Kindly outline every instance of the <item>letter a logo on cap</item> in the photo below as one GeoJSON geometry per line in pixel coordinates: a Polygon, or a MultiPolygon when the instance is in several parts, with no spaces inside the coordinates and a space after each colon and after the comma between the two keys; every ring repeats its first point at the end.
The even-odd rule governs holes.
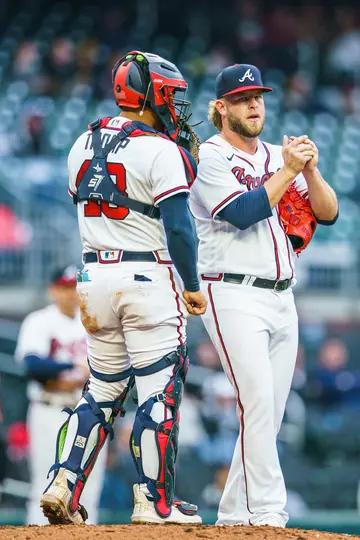
{"type": "Polygon", "coordinates": [[[246,78],[250,80],[250,81],[254,81],[254,78],[252,73],[250,69],[248,69],[244,75],[239,81],[239,82],[243,83],[246,78]]]}

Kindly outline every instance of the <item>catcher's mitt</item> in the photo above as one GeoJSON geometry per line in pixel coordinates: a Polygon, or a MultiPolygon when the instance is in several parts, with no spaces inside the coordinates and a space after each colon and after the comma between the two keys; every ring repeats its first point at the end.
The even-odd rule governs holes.
{"type": "Polygon", "coordinates": [[[184,122],[179,123],[179,133],[176,142],[181,146],[190,152],[194,159],[198,165],[199,159],[199,148],[201,143],[198,135],[194,131],[192,126],[188,122],[182,121],[184,122]]]}
{"type": "Polygon", "coordinates": [[[292,183],[278,204],[278,208],[280,217],[284,226],[284,229],[290,240],[295,253],[299,255],[308,245],[312,238],[316,228],[317,222],[311,208],[309,200],[302,197],[292,183]]]}

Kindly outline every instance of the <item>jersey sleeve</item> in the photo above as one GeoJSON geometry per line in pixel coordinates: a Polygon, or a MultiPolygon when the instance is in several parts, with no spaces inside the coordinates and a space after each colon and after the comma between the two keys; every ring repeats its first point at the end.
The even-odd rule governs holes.
{"type": "Polygon", "coordinates": [[[47,331],[46,324],[42,323],[38,314],[34,313],[27,316],[21,325],[15,352],[15,360],[21,363],[26,355],[33,354],[42,357],[49,357],[51,346],[51,339],[47,331]]]}
{"type": "Polygon", "coordinates": [[[68,192],[71,197],[77,193],[76,181],[78,174],[86,170],[89,160],[83,161],[80,150],[82,148],[87,148],[87,146],[91,144],[91,140],[89,138],[89,132],[85,132],[76,140],[69,153],[67,162],[68,168],[69,181],[68,188],[68,192]]]}
{"type": "Polygon", "coordinates": [[[187,180],[183,161],[179,150],[175,144],[167,141],[165,146],[157,155],[152,165],[150,179],[152,187],[152,193],[155,207],[162,201],[175,194],[182,193],[189,193],[189,188],[187,180]]]}
{"type": "Polygon", "coordinates": [[[198,167],[198,173],[194,185],[197,196],[203,205],[208,211],[212,217],[216,217],[218,213],[245,191],[239,184],[235,176],[229,168],[223,157],[217,150],[202,150],[200,153],[200,159],[198,167]]]}
{"type": "Polygon", "coordinates": [[[77,189],[76,186],[76,178],[77,174],[75,168],[75,153],[74,149],[75,145],[73,145],[68,156],[67,164],[68,166],[69,181],[68,192],[71,197],[76,194],[77,189]]]}

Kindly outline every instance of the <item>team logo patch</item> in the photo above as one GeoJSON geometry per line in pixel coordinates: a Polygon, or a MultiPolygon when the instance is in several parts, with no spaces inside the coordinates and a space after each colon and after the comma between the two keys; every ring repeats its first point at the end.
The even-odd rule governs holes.
{"type": "Polygon", "coordinates": [[[249,68],[241,79],[239,79],[239,82],[243,83],[245,79],[248,79],[253,82],[254,81],[254,77],[250,69],[249,68]]]}
{"type": "Polygon", "coordinates": [[[99,262],[102,263],[109,263],[120,262],[121,255],[122,251],[117,251],[119,250],[113,251],[103,251],[103,250],[97,253],[99,253],[99,262]]]}
{"type": "Polygon", "coordinates": [[[85,448],[86,440],[86,438],[78,435],[76,438],[75,443],[74,442],[75,446],[76,446],[80,448],[85,448]]]}
{"type": "Polygon", "coordinates": [[[104,252],[104,258],[107,260],[113,260],[117,257],[118,253],[119,252],[112,251],[110,252],[104,252]],[[116,252],[116,256],[115,254],[116,252]]]}

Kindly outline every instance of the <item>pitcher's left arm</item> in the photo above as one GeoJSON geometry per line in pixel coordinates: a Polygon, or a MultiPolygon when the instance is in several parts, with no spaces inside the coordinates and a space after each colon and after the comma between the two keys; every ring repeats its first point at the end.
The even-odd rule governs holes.
{"type": "Polygon", "coordinates": [[[313,158],[308,161],[303,171],[303,175],[307,183],[308,189],[308,198],[309,198],[312,210],[318,222],[323,225],[333,225],[336,221],[338,217],[338,203],[336,195],[334,191],[324,179],[317,167],[319,157],[318,150],[314,142],[309,140],[308,142],[313,146],[315,153],[313,158]]]}

